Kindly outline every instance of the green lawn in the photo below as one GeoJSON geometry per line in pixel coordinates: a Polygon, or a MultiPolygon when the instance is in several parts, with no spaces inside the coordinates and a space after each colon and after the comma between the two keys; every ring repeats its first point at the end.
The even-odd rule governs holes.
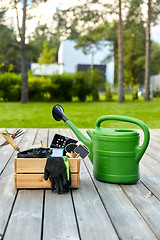
{"type": "MultiPolygon", "coordinates": [[[[88,102],[82,103],[78,102],[66,103],[59,103],[63,106],[66,117],[71,121],[79,128],[94,128],[95,123],[97,119],[101,116],[106,115],[120,115],[134,117],[139,119],[146,123],[149,128],[160,128],[160,99],[148,102],[140,101],[127,101],[123,103],[119,104],[116,102],[88,102]]],[[[0,103],[0,128],[68,128],[63,121],[58,122],[53,119],[52,114],[52,109],[55,104],[50,102],[41,103],[35,102],[37,103],[20,104],[22,103],[0,103]]],[[[137,125],[116,121],[106,121],[100,126],[104,127],[123,128],[138,128],[137,125]]]]}

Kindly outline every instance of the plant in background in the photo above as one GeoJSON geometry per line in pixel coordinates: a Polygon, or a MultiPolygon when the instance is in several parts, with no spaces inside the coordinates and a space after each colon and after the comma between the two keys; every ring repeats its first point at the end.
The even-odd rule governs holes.
{"type": "Polygon", "coordinates": [[[87,72],[88,80],[90,85],[92,98],[93,98],[93,101],[99,101],[99,94],[98,94],[100,90],[104,90],[105,88],[105,81],[106,81],[103,77],[102,72],[98,69],[95,68],[95,69],[90,68],[87,72]]]}
{"type": "Polygon", "coordinates": [[[56,49],[52,48],[49,47],[49,43],[48,41],[44,41],[43,44],[43,49],[42,53],[41,53],[39,58],[38,61],[39,64],[48,64],[46,65],[53,63],[55,61],[56,57],[56,49]]]}
{"type": "Polygon", "coordinates": [[[29,97],[31,101],[36,101],[40,102],[42,101],[46,101],[50,100],[50,95],[48,91],[49,88],[51,84],[51,80],[50,82],[46,77],[42,76],[41,77],[31,76],[28,74],[29,75],[28,78],[29,93],[29,97]]]}
{"type": "Polygon", "coordinates": [[[59,101],[70,101],[72,100],[73,92],[73,75],[65,73],[64,73],[61,75],[57,74],[48,76],[48,77],[51,81],[51,84],[49,89],[48,90],[51,96],[51,100],[53,99],[59,101]]]}
{"type": "Polygon", "coordinates": [[[92,91],[91,86],[91,85],[88,80],[88,75],[87,73],[83,71],[78,71],[80,72],[76,72],[73,76],[74,77],[73,86],[73,96],[78,96],[79,100],[80,101],[82,102],[86,100],[86,96],[91,94],[92,91]]]}
{"type": "Polygon", "coordinates": [[[133,91],[132,96],[133,96],[133,100],[137,100],[138,99],[138,95],[139,85],[138,84],[133,87],[133,91]]]}
{"type": "Polygon", "coordinates": [[[111,84],[110,83],[106,83],[106,95],[105,93],[106,97],[106,101],[112,101],[112,97],[111,88],[111,84]]]}
{"type": "Polygon", "coordinates": [[[21,75],[18,75],[14,73],[4,72],[6,73],[0,74],[0,100],[5,102],[10,101],[20,101],[21,93],[21,83],[22,79],[21,75]]]}

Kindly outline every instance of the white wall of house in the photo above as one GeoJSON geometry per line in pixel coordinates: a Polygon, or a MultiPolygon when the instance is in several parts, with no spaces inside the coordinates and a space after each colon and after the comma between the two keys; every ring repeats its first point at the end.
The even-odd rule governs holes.
{"type": "Polygon", "coordinates": [[[31,70],[32,70],[34,75],[50,75],[58,73],[59,75],[60,71],[60,66],[57,64],[43,64],[41,65],[37,63],[32,63],[31,66],[31,70]]]}
{"type": "MultiPolygon", "coordinates": [[[[109,46],[105,46],[100,50],[95,51],[93,56],[92,55],[91,53],[86,55],[83,53],[82,49],[76,49],[73,47],[77,44],[74,41],[70,40],[63,40],[60,45],[59,51],[58,54],[58,63],[61,64],[60,67],[60,74],[65,73],[63,72],[70,73],[75,73],[77,64],[92,64],[92,60],[93,62],[93,64],[101,64],[101,61],[106,57],[109,52],[110,51],[109,46]],[[92,58],[92,56],[93,57],[93,61],[92,58]]],[[[114,59],[113,59],[108,63],[106,65],[106,77],[107,81],[113,84],[114,82],[114,59]]]]}
{"type": "MultiPolygon", "coordinates": [[[[79,64],[103,64],[100,62],[102,62],[109,52],[110,51],[109,46],[105,46],[100,50],[96,50],[92,55],[91,53],[86,55],[83,53],[82,49],[76,49],[73,47],[77,44],[74,41],[70,40],[65,40],[63,41],[62,41],[59,48],[58,57],[58,63],[60,64],[43,64],[41,65],[37,63],[31,63],[31,71],[32,69],[34,75],[48,75],[57,74],[68,73],[72,74],[76,72],[76,66],[79,64]]],[[[114,83],[114,59],[113,59],[108,63],[106,65],[106,80],[112,84],[114,83]]]]}
{"type": "Polygon", "coordinates": [[[152,90],[156,89],[157,87],[160,88],[160,74],[158,75],[152,75],[150,78],[150,86],[152,90]]]}

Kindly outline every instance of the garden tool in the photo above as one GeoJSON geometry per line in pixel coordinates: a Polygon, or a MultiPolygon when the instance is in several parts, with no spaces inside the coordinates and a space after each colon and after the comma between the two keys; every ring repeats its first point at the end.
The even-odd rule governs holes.
{"type": "Polygon", "coordinates": [[[3,130],[0,130],[1,135],[7,140],[2,144],[1,143],[0,148],[9,144],[11,144],[12,147],[18,151],[20,151],[20,149],[17,144],[14,140],[15,139],[25,133],[22,129],[19,129],[14,133],[13,134],[8,132],[6,129],[1,129],[3,130]]]}
{"type": "Polygon", "coordinates": [[[63,120],[66,124],[74,132],[78,139],[82,142],[88,147],[90,154],[88,155],[90,160],[93,165],[93,174],[95,178],[102,181],[123,184],[128,184],[133,183],[138,181],[140,177],[139,170],[139,163],[149,143],[150,138],[150,134],[148,129],[146,125],[142,121],[135,118],[125,116],[113,115],[108,115],[102,116],[97,119],[92,133],[89,129],[86,131],[90,138],[85,137],[79,130],[64,114],[63,108],[59,105],[55,105],[52,110],[52,114],[54,119],[58,121],[63,120]],[[131,129],[127,129],[101,128],[101,122],[113,120],[128,122],[132,123],[137,125],[143,130],[144,136],[143,142],[141,146],[139,144],[140,136],[138,132],[131,129]]]}
{"type": "Polygon", "coordinates": [[[40,147],[36,148],[33,148],[22,151],[17,153],[17,158],[46,158],[52,155],[52,149],[48,148],[45,148],[40,147]]]}
{"type": "Polygon", "coordinates": [[[69,144],[65,147],[66,155],[70,156],[74,158],[75,157],[77,158],[79,155],[83,160],[89,153],[89,151],[87,147],[83,145],[76,143],[78,144],[71,143],[69,144]]]}

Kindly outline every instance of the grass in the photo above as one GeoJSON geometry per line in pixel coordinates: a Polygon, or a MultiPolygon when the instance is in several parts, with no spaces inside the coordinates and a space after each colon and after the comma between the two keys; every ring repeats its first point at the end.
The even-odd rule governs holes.
{"type": "MultiPolygon", "coordinates": [[[[116,102],[88,102],[82,103],[80,102],[62,103],[59,104],[63,106],[66,117],[71,121],[79,128],[94,128],[95,123],[97,119],[101,116],[106,115],[120,115],[133,117],[141,120],[150,128],[160,128],[160,99],[154,99],[154,101],[146,102],[139,100],[134,102],[128,100],[123,103],[119,104],[116,102]]],[[[0,103],[0,128],[68,128],[62,120],[58,122],[53,119],[52,114],[52,110],[53,106],[58,103],[45,102],[41,103],[38,102],[34,103],[29,103],[25,104],[17,103],[0,103]]],[[[138,128],[137,125],[129,123],[116,121],[106,121],[101,124],[102,127],[125,128],[138,128]]]]}

